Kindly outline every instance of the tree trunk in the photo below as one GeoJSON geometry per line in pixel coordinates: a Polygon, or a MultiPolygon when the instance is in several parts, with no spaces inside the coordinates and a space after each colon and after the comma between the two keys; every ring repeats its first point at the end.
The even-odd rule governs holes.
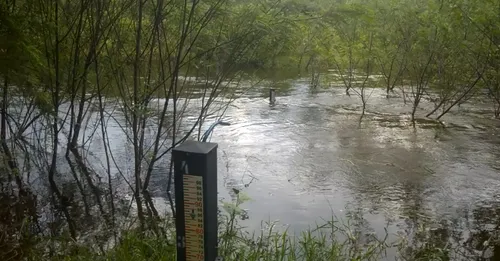
{"type": "Polygon", "coordinates": [[[52,133],[53,137],[52,150],[52,157],[48,172],[49,183],[52,191],[60,202],[62,211],[67,221],[70,234],[73,239],[76,239],[76,229],[67,208],[71,203],[59,190],[54,178],[57,168],[57,160],[59,144],[58,138],[59,134],[59,130],[58,115],[60,99],[60,79],[59,56],[60,51],[59,26],[59,22],[58,18],[59,14],[58,5],[58,1],[55,1],[55,47],[54,51],[55,55],[54,64],[55,68],[55,84],[52,96],[53,102],[53,114],[52,133]]]}
{"type": "Polygon", "coordinates": [[[138,0],[138,21],[136,33],[135,56],[133,67],[133,102],[132,107],[133,109],[132,114],[133,120],[132,124],[134,153],[134,166],[135,186],[134,197],[136,202],[139,221],[141,230],[144,230],[144,219],[141,195],[141,188],[142,184],[141,177],[141,171],[142,155],[140,155],[139,140],[140,122],[141,112],[139,111],[140,107],[139,90],[140,86],[139,82],[140,72],[141,44],[142,30],[143,0],[138,0]]]}
{"type": "Polygon", "coordinates": [[[464,99],[467,95],[469,93],[472,91],[481,78],[482,77],[482,73],[481,75],[478,75],[478,76],[475,80],[464,93],[449,106],[436,118],[438,120],[447,113],[456,105],[464,99]]]}
{"type": "Polygon", "coordinates": [[[435,107],[432,111],[427,114],[426,117],[429,117],[437,111],[447,100],[448,99],[441,99],[440,103],[436,106],[435,107]]]}

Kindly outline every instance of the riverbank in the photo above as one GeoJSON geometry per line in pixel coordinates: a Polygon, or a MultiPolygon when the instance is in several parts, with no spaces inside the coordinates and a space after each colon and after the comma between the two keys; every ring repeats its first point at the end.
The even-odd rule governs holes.
{"type": "MultiPolygon", "coordinates": [[[[388,260],[388,250],[392,249],[396,250],[396,254],[393,258],[397,260],[450,260],[450,254],[449,249],[439,247],[430,241],[422,244],[416,249],[409,245],[408,237],[401,237],[398,241],[390,242],[386,238],[378,238],[373,235],[364,234],[358,229],[360,224],[353,219],[344,223],[333,218],[321,224],[297,234],[291,234],[285,229],[281,231],[278,223],[263,223],[263,227],[258,234],[249,234],[240,226],[227,227],[235,220],[227,220],[219,239],[219,255],[226,260],[256,261],[267,260],[312,260],[388,260]]],[[[121,236],[117,245],[107,249],[101,245],[90,246],[80,244],[68,239],[53,239],[43,242],[31,249],[26,250],[24,258],[28,260],[47,260],[60,261],[79,260],[154,261],[176,261],[176,252],[173,233],[162,233],[174,228],[170,226],[160,230],[143,233],[136,231],[129,231],[121,236]]]]}
{"type": "MultiPolygon", "coordinates": [[[[218,219],[219,223],[218,253],[224,260],[251,261],[340,260],[410,260],[414,261],[441,260],[495,260],[499,236],[494,233],[486,235],[488,239],[483,242],[475,231],[471,230],[470,238],[465,238],[452,236],[454,228],[438,229],[422,224],[411,230],[405,230],[404,233],[393,234],[385,227],[385,235],[381,237],[370,230],[369,224],[360,211],[348,210],[344,218],[332,217],[301,231],[291,231],[290,227],[277,222],[262,222],[260,230],[251,232],[241,224],[246,215],[241,205],[250,199],[243,193],[239,193],[234,202],[224,202],[221,206],[218,219]]],[[[0,253],[1,260],[45,260],[58,261],[87,260],[102,261],[106,260],[125,261],[176,261],[175,226],[171,217],[164,217],[154,222],[150,222],[146,230],[133,229],[109,230],[100,237],[87,235],[74,241],[68,237],[31,237],[27,233],[20,236],[31,239],[31,243],[14,251],[0,253]]]]}

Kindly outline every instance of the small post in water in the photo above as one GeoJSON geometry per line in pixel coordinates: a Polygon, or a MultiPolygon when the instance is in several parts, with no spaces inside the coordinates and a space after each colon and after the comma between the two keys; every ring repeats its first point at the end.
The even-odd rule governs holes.
{"type": "Polygon", "coordinates": [[[269,92],[269,101],[272,106],[274,104],[276,100],[276,96],[275,89],[271,88],[269,92]]]}
{"type": "Polygon", "coordinates": [[[192,141],[187,141],[172,151],[172,159],[174,162],[174,178],[176,213],[177,261],[214,261],[217,257],[217,237],[218,233],[217,228],[218,224],[217,219],[217,144],[204,142],[192,141]]]}

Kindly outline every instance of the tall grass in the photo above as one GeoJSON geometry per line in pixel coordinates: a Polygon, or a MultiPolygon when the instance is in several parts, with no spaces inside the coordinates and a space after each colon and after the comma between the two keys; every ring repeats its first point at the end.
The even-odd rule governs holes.
{"type": "Polygon", "coordinates": [[[360,223],[359,220],[352,219],[342,222],[333,216],[330,220],[324,220],[322,224],[311,227],[297,234],[289,232],[288,228],[280,229],[279,223],[273,222],[262,223],[262,229],[257,233],[249,234],[244,228],[239,226],[236,220],[244,211],[239,206],[249,198],[238,192],[234,204],[226,204],[224,208],[227,214],[224,220],[220,253],[227,260],[262,261],[266,260],[273,261],[318,260],[382,260],[386,250],[389,246],[386,241],[387,237],[380,239],[374,236],[363,236],[360,231],[355,231],[352,222],[360,223]]]}
{"type": "MultiPolygon", "coordinates": [[[[241,216],[245,216],[245,211],[239,207],[249,198],[241,193],[237,193],[236,200],[232,202],[223,202],[219,217],[219,254],[224,260],[245,261],[283,261],[360,260],[386,260],[387,249],[391,248],[398,252],[397,260],[449,260],[447,250],[439,246],[425,243],[423,248],[415,249],[409,246],[409,241],[405,240],[391,243],[387,241],[387,230],[385,237],[381,238],[363,233],[359,228],[363,221],[357,215],[350,215],[345,221],[334,217],[299,233],[293,233],[283,226],[276,222],[263,222],[261,228],[257,233],[250,233],[241,226],[239,221],[241,216]]],[[[70,240],[70,236],[66,238],[51,239],[44,244],[39,244],[37,248],[31,248],[28,260],[63,260],[68,261],[79,260],[154,261],[176,261],[176,252],[174,227],[172,222],[164,222],[161,234],[157,231],[143,232],[136,230],[129,230],[123,233],[116,244],[106,247],[98,243],[82,245],[70,240]]]]}
{"type": "MultiPolygon", "coordinates": [[[[250,236],[244,236],[245,232],[235,228],[235,235],[231,237],[223,237],[219,251],[224,260],[258,261],[271,260],[275,261],[314,260],[379,260],[383,258],[384,251],[387,246],[384,241],[373,241],[365,245],[359,245],[354,238],[339,241],[333,233],[338,233],[338,227],[329,221],[327,224],[303,231],[298,235],[289,234],[288,230],[279,231],[274,223],[268,224],[257,234],[250,236]]],[[[176,251],[173,236],[157,236],[152,234],[146,235],[134,232],[123,234],[119,244],[105,252],[93,251],[91,247],[76,246],[70,242],[56,255],[50,257],[32,254],[30,260],[104,260],[145,261],[176,260],[176,251]]]]}

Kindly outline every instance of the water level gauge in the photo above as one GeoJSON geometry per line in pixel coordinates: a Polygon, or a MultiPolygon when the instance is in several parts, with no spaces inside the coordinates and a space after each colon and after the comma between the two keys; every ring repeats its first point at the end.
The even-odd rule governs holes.
{"type": "Polygon", "coordinates": [[[217,196],[217,144],[213,143],[199,142],[185,142],[173,150],[172,154],[172,158],[174,162],[174,175],[176,217],[177,261],[215,261],[217,257],[217,224],[218,203],[217,196]]]}
{"type": "Polygon", "coordinates": [[[184,206],[185,228],[185,237],[186,261],[204,261],[204,246],[203,203],[203,177],[193,175],[185,174],[183,175],[184,197],[184,206]]]}

